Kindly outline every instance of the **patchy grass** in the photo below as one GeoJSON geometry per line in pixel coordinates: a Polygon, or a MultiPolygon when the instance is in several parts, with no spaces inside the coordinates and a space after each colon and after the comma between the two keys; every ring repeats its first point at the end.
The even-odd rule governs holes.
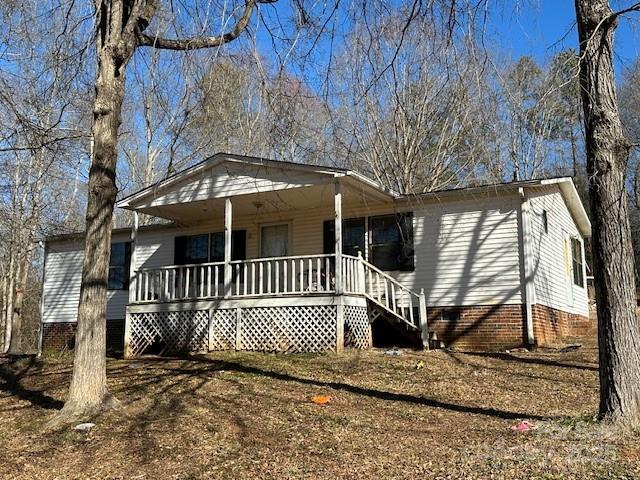
{"type": "Polygon", "coordinates": [[[182,359],[141,358],[134,361],[112,360],[108,363],[110,387],[124,406],[93,420],[97,424],[89,433],[69,429],[43,434],[43,425],[63,401],[71,371],[71,358],[49,358],[33,364],[0,367],[0,478],[62,479],[329,478],[533,478],[544,479],[585,478],[640,478],[640,439],[636,434],[616,435],[592,420],[597,407],[597,354],[592,347],[566,353],[550,351],[485,354],[403,352],[401,356],[386,356],[382,351],[348,352],[342,355],[277,355],[228,352],[182,359]],[[538,428],[524,433],[513,432],[510,427],[525,418],[538,428]],[[310,399],[316,395],[331,395],[328,405],[315,405],[310,399]],[[425,362],[424,368],[415,368],[420,359],[425,362]]]}

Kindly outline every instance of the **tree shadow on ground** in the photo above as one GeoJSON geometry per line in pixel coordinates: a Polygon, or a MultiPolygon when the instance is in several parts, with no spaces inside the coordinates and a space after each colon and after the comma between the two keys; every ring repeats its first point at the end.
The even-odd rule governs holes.
{"type": "Polygon", "coordinates": [[[533,357],[524,357],[502,352],[463,352],[468,355],[487,358],[491,358],[505,361],[509,361],[522,363],[574,369],[593,371],[598,371],[598,366],[560,362],[559,361],[542,358],[537,356],[533,357]]]}
{"type": "Polygon", "coordinates": [[[23,386],[21,383],[22,378],[31,370],[37,367],[37,361],[35,357],[32,357],[21,365],[6,363],[0,365],[0,392],[5,392],[22,400],[25,400],[38,407],[50,410],[57,409],[61,409],[64,404],[61,400],[56,399],[46,394],[41,390],[30,389],[23,386]]]}
{"type": "Polygon", "coordinates": [[[551,375],[546,375],[534,374],[516,370],[512,370],[507,366],[501,367],[489,364],[474,363],[471,358],[464,358],[467,356],[475,358],[479,356],[468,352],[448,352],[448,356],[458,364],[463,366],[472,368],[476,370],[489,370],[504,375],[521,379],[525,378],[537,381],[537,380],[554,382],[574,386],[591,387],[591,382],[585,379],[581,381],[575,380],[567,380],[551,375]]]}
{"type": "MultiPolygon", "coordinates": [[[[529,419],[540,420],[552,418],[523,412],[517,412],[490,407],[466,405],[418,395],[369,388],[342,382],[321,380],[297,376],[292,374],[265,369],[235,361],[212,359],[202,355],[196,355],[184,358],[180,366],[171,365],[177,358],[150,358],[138,359],[145,364],[160,368],[162,371],[135,382],[135,387],[142,390],[151,385],[156,385],[168,380],[169,384],[155,392],[158,400],[165,393],[180,386],[183,380],[200,378],[200,382],[180,394],[192,395],[202,387],[211,374],[220,371],[230,371],[250,375],[255,375],[280,381],[291,382],[342,391],[374,399],[400,402],[467,414],[480,415],[506,420],[529,419]]],[[[35,361],[31,361],[19,370],[0,364],[0,390],[23,400],[28,401],[35,406],[49,410],[62,408],[64,402],[45,394],[43,390],[30,389],[23,386],[20,381],[35,365],[35,361]]],[[[109,369],[109,376],[122,378],[138,376],[134,371],[123,365],[115,369],[109,369]]],[[[496,358],[519,361],[521,357],[502,356],[496,358]]],[[[154,402],[150,411],[160,409],[158,403],[154,402]]],[[[580,366],[561,364],[566,367],[580,368],[580,366]]],[[[548,361],[551,366],[557,362],[548,361]]],[[[176,413],[175,404],[171,407],[176,413]]]]}
{"type": "MultiPolygon", "coordinates": [[[[204,366],[200,368],[168,368],[165,375],[173,374],[190,375],[196,376],[222,370],[265,377],[281,381],[292,382],[347,392],[375,399],[400,402],[463,413],[488,416],[505,420],[530,419],[541,420],[550,418],[522,412],[515,412],[488,407],[464,405],[440,400],[423,396],[373,389],[341,382],[319,380],[295,376],[291,374],[267,370],[232,361],[211,359],[205,356],[193,356],[188,359],[204,366]]],[[[163,359],[150,359],[156,362],[163,362],[163,359]]]]}

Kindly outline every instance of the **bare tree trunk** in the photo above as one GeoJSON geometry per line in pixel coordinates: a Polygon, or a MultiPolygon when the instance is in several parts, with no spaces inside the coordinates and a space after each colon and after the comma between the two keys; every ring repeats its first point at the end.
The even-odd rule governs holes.
{"type": "MultiPolygon", "coordinates": [[[[31,271],[33,257],[33,253],[35,245],[34,241],[37,225],[39,221],[39,214],[40,202],[38,198],[34,203],[32,214],[28,221],[27,237],[24,242],[24,249],[16,270],[15,298],[13,302],[13,307],[11,315],[12,321],[12,331],[9,352],[10,354],[17,355],[34,352],[34,344],[25,343],[23,336],[23,325],[29,326],[32,322],[25,324],[23,320],[25,294],[28,288],[28,282],[31,271]]],[[[41,184],[36,186],[37,194],[39,197],[41,184]]]]}
{"type": "Polygon", "coordinates": [[[97,16],[96,47],[98,64],[93,112],[93,149],[89,179],[84,256],[78,314],[73,374],[67,400],[62,410],[48,423],[51,428],[83,415],[94,413],[118,403],[108,392],[106,380],[106,317],[108,268],[110,256],[112,218],[117,194],[116,179],[117,143],[125,89],[125,69],[137,46],[144,46],[174,50],[189,50],[219,46],[235,39],[246,27],[257,0],[247,0],[243,13],[231,31],[219,36],[191,38],[184,40],[145,35],[143,31],[149,24],[157,9],[158,0],[95,0],[97,16]]]}
{"type": "Polygon", "coordinates": [[[12,320],[11,313],[13,310],[13,305],[15,285],[15,242],[13,237],[10,244],[10,256],[8,274],[8,278],[6,282],[6,292],[5,305],[3,305],[3,315],[5,322],[5,328],[4,353],[6,353],[10,347],[12,335],[12,320]]]}
{"type": "Polygon", "coordinates": [[[593,220],[593,247],[594,275],[597,305],[600,370],[600,417],[607,421],[634,426],[640,425],[640,325],[636,312],[636,299],[633,257],[625,180],[630,145],[624,136],[618,110],[612,61],[613,35],[617,21],[606,0],[575,0],[581,52],[580,79],[584,115],[591,212],[593,220]]]}
{"type": "Polygon", "coordinates": [[[117,402],[108,392],[106,378],[106,314],[108,271],[110,254],[113,211],[117,193],[116,180],[117,138],[124,95],[125,66],[134,48],[121,39],[120,32],[122,21],[122,4],[114,3],[101,12],[97,36],[98,65],[93,112],[93,151],[89,179],[84,256],[77,326],[73,373],[67,401],[59,415],[53,420],[53,424],[88,413],[93,413],[112,406],[117,402]]]}
{"type": "Polygon", "coordinates": [[[22,326],[21,307],[24,296],[23,284],[26,284],[26,275],[28,275],[28,268],[25,264],[27,260],[24,258],[18,260],[15,276],[16,282],[12,293],[15,293],[11,305],[11,309],[8,313],[7,321],[11,323],[11,330],[8,353],[12,355],[18,355],[24,353],[22,350],[22,326]]]}
{"type": "Polygon", "coordinates": [[[577,178],[578,174],[577,153],[576,137],[574,132],[572,128],[570,134],[570,138],[572,157],[572,174],[573,178],[577,178]]]}
{"type": "Polygon", "coordinates": [[[5,338],[6,334],[5,333],[6,322],[5,309],[4,309],[6,302],[7,296],[6,292],[7,288],[7,274],[3,270],[0,274],[0,333],[2,340],[0,349],[0,353],[4,353],[6,344],[9,338],[5,338]]]}
{"type": "Polygon", "coordinates": [[[9,314],[12,322],[12,332],[9,350],[9,354],[18,355],[33,352],[33,345],[26,345],[23,339],[23,308],[25,293],[28,287],[27,283],[31,272],[31,265],[35,245],[34,241],[40,218],[41,197],[44,180],[44,159],[41,151],[34,154],[38,167],[36,174],[36,179],[31,193],[32,197],[32,203],[30,215],[26,220],[24,236],[19,243],[22,250],[16,271],[15,297],[12,310],[9,314]]]}

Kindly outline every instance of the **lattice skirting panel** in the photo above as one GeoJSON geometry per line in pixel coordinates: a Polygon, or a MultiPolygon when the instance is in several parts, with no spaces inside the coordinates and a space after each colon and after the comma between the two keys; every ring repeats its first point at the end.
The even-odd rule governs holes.
{"type": "Polygon", "coordinates": [[[243,309],[241,321],[239,338],[240,342],[239,349],[257,351],[298,352],[319,352],[331,350],[335,350],[337,338],[336,315],[336,305],[318,305],[310,306],[261,307],[243,309]]]}
{"type": "Polygon", "coordinates": [[[360,349],[366,349],[371,347],[371,326],[366,306],[356,306],[346,305],[344,308],[344,318],[345,324],[344,335],[345,347],[350,347],[360,349]]]}
{"type": "MultiPolygon", "coordinates": [[[[338,306],[334,304],[318,304],[288,305],[243,306],[179,311],[131,312],[128,316],[128,356],[135,356],[145,353],[154,354],[196,352],[211,350],[234,350],[279,352],[290,353],[335,351],[338,347],[338,306]]],[[[371,347],[371,328],[366,305],[344,305],[344,347],[364,349],[371,347]]]]}
{"type": "Polygon", "coordinates": [[[134,356],[144,353],[155,353],[159,354],[172,353],[198,352],[207,350],[208,338],[209,314],[207,310],[189,310],[191,311],[168,312],[131,313],[129,319],[130,320],[129,355],[134,356]]]}
{"type": "Polygon", "coordinates": [[[213,311],[211,320],[209,350],[222,350],[235,349],[236,337],[237,313],[237,309],[218,309],[213,311]]]}

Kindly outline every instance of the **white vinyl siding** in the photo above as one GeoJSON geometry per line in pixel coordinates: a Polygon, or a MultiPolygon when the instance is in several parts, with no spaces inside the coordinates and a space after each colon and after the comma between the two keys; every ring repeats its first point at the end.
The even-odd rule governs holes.
{"type": "MultiPolygon", "coordinates": [[[[512,303],[521,304],[517,232],[517,195],[492,195],[458,197],[420,203],[416,201],[356,208],[344,205],[343,212],[344,219],[402,212],[414,212],[415,272],[388,272],[408,287],[417,291],[424,287],[427,297],[427,304],[441,306],[512,303]]],[[[76,321],[82,260],[81,241],[71,242],[49,242],[46,263],[44,321],[76,321]]],[[[261,225],[285,222],[289,224],[291,238],[290,255],[301,255],[323,253],[323,221],[332,219],[334,215],[332,206],[305,210],[296,210],[256,215],[239,215],[233,217],[233,229],[247,231],[247,258],[256,258],[259,253],[259,233],[261,225]]],[[[174,263],[174,237],[181,235],[223,231],[223,216],[221,211],[211,222],[193,227],[140,230],[134,256],[134,268],[166,266],[174,263]]],[[[123,318],[127,299],[127,291],[109,292],[108,318],[123,318]]],[[[119,234],[113,241],[126,241],[129,235],[119,234]]]]}
{"type": "Polygon", "coordinates": [[[76,322],[79,299],[83,254],[80,242],[73,242],[57,242],[48,244],[45,266],[43,293],[43,322],[76,322]]]}
{"type": "Polygon", "coordinates": [[[582,238],[558,187],[553,185],[528,190],[528,196],[530,203],[532,234],[531,244],[534,261],[534,274],[535,302],[556,309],[584,315],[588,315],[588,300],[586,284],[584,288],[574,284],[571,268],[571,251],[567,252],[569,258],[565,259],[565,238],[570,237],[582,238]],[[547,214],[548,233],[544,232],[543,211],[547,214]]]}
{"type": "Polygon", "coordinates": [[[398,274],[398,279],[408,283],[416,290],[424,288],[428,305],[449,306],[500,304],[520,304],[521,300],[517,212],[518,204],[516,195],[502,196],[480,196],[463,200],[432,203],[414,211],[415,272],[398,274]]]}
{"type": "Polygon", "coordinates": [[[170,230],[145,232],[140,230],[135,247],[135,255],[131,255],[135,260],[133,268],[136,270],[140,268],[155,268],[174,264],[174,237],[180,235],[179,230],[171,229],[170,230]]]}
{"type": "MultiPolygon", "coordinates": [[[[47,247],[47,254],[45,264],[43,292],[43,322],[75,322],[77,318],[77,311],[79,302],[83,256],[83,239],[59,242],[48,242],[47,247]]],[[[128,302],[128,290],[115,290],[108,291],[107,314],[107,319],[125,319],[125,308],[128,302]]],[[[113,242],[128,241],[128,236],[120,235],[113,237],[113,242]]]]}

